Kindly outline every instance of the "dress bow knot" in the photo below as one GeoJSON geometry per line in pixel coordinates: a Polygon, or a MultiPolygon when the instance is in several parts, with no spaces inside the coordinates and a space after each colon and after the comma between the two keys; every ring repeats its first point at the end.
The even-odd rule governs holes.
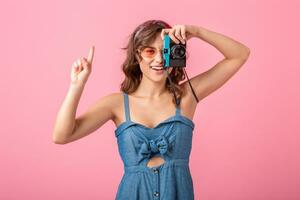
{"type": "Polygon", "coordinates": [[[167,152],[169,144],[167,139],[163,136],[159,136],[158,138],[154,140],[146,141],[141,145],[140,154],[146,156],[146,157],[150,157],[151,154],[154,153],[160,152],[160,154],[165,154],[167,152]]]}

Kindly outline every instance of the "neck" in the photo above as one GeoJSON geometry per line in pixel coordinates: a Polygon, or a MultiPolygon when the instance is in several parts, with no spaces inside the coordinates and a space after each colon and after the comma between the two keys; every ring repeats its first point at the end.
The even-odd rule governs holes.
{"type": "Polygon", "coordinates": [[[136,91],[134,92],[136,95],[150,98],[157,99],[161,98],[168,91],[165,85],[165,80],[164,80],[160,82],[154,82],[148,79],[143,76],[141,81],[136,91]]]}

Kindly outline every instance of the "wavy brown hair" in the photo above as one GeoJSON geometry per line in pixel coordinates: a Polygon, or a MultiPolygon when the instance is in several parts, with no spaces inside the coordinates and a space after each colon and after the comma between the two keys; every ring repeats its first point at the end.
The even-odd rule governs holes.
{"type": "MultiPolygon", "coordinates": [[[[161,20],[148,20],[136,27],[136,28],[133,32],[129,37],[129,41],[126,47],[120,49],[127,51],[127,55],[125,60],[122,65],[122,69],[125,75],[125,78],[121,84],[120,92],[121,91],[129,94],[135,91],[138,87],[141,81],[142,76],[142,72],[140,69],[139,63],[135,56],[137,56],[142,60],[141,56],[138,52],[138,49],[143,49],[154,41],[158,33],[160,33],[162,29],[171,28],[169,24],[161,20]]],[[[166,87],[170,93],[176,94],[176,98],[180,100],[185,91],[180,88],[179,82],[185,79],[185,75],[182,68],[174,67],[170,74],[170,78],[173,83],[172,85],[169,80],[170,79],[166,79],[166,87]]],[[[175,97],[172,102],[176,105],[175,97]]]]}

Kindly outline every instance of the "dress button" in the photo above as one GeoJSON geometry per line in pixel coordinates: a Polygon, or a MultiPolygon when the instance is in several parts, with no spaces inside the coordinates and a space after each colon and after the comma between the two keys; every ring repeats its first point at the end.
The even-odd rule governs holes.
{"type": "Polygon", "coordinates": [[[154,169],[154,173],[158,173],[158,169],[154,169]]]}
{"type": "Polygon", "coordinates": [[[154,196],[158,197],[159,196],[159,192],[155,191],[157,192],[154,192],[154,196]]]}

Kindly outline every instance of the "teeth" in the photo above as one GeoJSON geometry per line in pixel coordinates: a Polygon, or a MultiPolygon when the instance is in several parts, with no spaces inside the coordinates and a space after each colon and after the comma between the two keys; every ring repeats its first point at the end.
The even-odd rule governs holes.
{"type": "Polygon", "coordinates": [[[158,70],[162,70],[163,68],[164,67],[160,67],[152,66],[152,68],[158,70]]]}
{"type": "Polygon", "coordinates": [[[162,69],[151,68],[156,71],[162,71],[162,69]]]}

